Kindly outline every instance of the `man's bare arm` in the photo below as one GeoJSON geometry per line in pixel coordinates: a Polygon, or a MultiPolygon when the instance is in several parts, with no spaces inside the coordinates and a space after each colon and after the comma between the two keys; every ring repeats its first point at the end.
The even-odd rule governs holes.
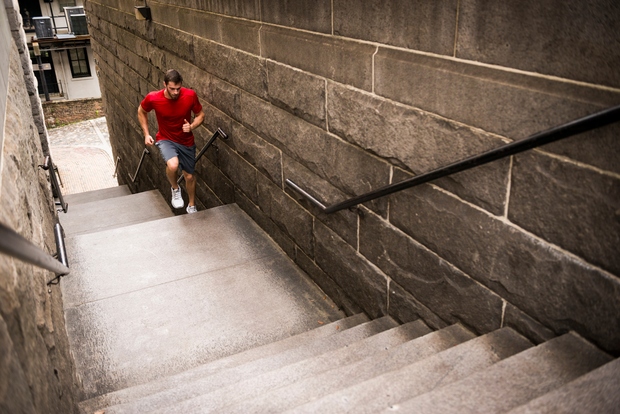
{"type": "Polygon", "coordinates": [[[150,146],[154,144],[154,140],[149,132],[148,123],[148,113],[143,109],[141,105],[139,105],[138,110],[138,120],[141,127],[143,131],[145,141],[145,145],[150,146]]]}

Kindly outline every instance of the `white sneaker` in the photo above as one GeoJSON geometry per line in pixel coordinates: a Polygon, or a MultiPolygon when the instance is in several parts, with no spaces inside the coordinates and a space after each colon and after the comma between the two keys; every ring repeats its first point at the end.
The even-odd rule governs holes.
{"type": "Polygon", "coordinates": [[[171,187],[172,192],[172,196],[171,203],[174,208],[177,209],[183,208],[184,204],[184,202],[181,193],[181,187],[178,187],[176,190],[172,188],[171,187]]]}
{"type": "Polygon", "coordinates": [[[197,211],[197,210],[196,206],[192,206],[188,205],[186,211],[189,214],[196,213],[197,211]]]}

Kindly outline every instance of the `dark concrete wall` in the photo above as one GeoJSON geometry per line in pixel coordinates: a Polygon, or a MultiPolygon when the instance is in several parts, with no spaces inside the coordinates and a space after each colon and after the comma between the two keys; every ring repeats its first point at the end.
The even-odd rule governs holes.
{"type": "MultiPolygon", "coordinates": [[[[509,324],[537,342],[571,329],[610,351],[620,351],[620,219],[620,175],[618,126],[604,128],[366,204],[357,210],[323,216],[283,185],[288,177],[328,204],[386,185],[620,103],[619,3],[610,0],[589,2],[550,0],[521,2],[366,0],[328,0],[150,1],[152,22],[135,21],[133,3],[114,0],[89,0],[87,7],[113,149],[121,159],[121,181],[134,171],[144,144],[135,112],[143,95],[162,86],[162,73],[170,67],[182,71],[186,85],[196,90],[205,106],[206,122],[196,133],[199,148],[218,126],[230,135],[230,140],[210,151],[197,168],[200,208],[236,202],[335,300],[351,313],[361,309],[373,317],[389,313],[402,321],[421,318],[436,328],[458,321],[481,333],[509,324]]],[[[133,191],[159,188],[167,197],[169,190],[157,152],[146,162],[133,191]]]]}
{"type": "MultiPolygon", "coordinates": [[[[60,286],[46,287],[46,282],[54,277],[53,273],[2,254],[0,258],[0,413],[69,413],[78,412],[74,397],[77,387],[66,334],[60,286]]],[[[4,59],[0,67],[0,78],[3,92],[0,101],[2,138],[0,148],[0,221],[43,250],[52,254],[56,252],[53,230],[56,214],[47,174],[36,166],[43,162],[47,142],[40,103],[25,42],[17,1],[5,1],[0,7],[0,52],[4,59]]]]}

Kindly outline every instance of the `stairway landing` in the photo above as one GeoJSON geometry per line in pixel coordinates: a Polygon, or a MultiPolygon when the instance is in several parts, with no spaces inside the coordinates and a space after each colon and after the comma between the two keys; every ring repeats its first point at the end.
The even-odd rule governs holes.
{"type": "Polygon", "coordinates": [[[66,243],[72,273],[61,281],[69,339],[77,370],[83,384],[84,398],[90,398],[190,369],[204,363],[301,333],[339,319],[345,316],[237,205],[226,205],[194,214],[176,216],[94,232],[68,236],[66,243]]]}

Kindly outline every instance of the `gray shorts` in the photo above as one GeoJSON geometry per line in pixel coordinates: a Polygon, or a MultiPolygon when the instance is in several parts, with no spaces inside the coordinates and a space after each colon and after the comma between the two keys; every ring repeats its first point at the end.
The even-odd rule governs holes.
{"type": "Polygon", "coordinates": [[[161,140],[156,142],[156,144],[165,162],[174,157],[178,157],[179,163],[179,168],[190,174],[194,174],[195,164],[195,153],[196,147],[195,145],[188,147],[169,140],[161,140]]]}

